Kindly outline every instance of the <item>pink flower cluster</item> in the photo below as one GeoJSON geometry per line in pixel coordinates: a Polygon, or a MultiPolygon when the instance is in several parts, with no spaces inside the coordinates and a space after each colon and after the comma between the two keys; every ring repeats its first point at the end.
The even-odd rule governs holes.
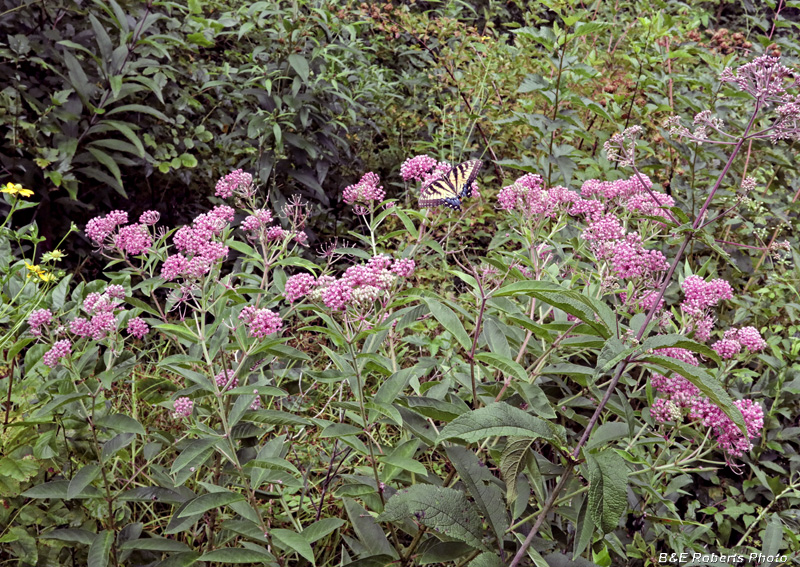
{"type": "Polygon", "coordinates": [[[270,224],[274,220],[271,211],[264,209],[259,209],[254,211],[253,210],[253,215],[249,215],[241,224],[242,229],[248,231],[256,231],[262,227],[270,224]]]}
{"type": "Polygon", "coordinates": [[[214,377],[216,385],[221,389],[226,390],[235,388],[238,384],[238,379],[235,375],[235,370],[225,370],[220,372],[214,377]]]}
{"type": "Polygon", "coordinates": [[[91,318],[77,317],[70,322],[70,331],[79,337],[89,337],[95,340],[101,340],[109,334],[116,331],[117,322],[114,311],[120,308],[119,300],[125,296],[124,287],[117,285],[107,286],[103,293],[95,292],[88,294],[82,305],[82,309],[91,318]]]}
{"type": "Polygon", "coordinates": [[[141,214],[139,218],[139,223],[149,226],[155,225],[159,221],[160,217],[160,213],[156,211],[152,210],[148,210],[141,214]]]}
{"type": "Polygon", "coordinates": [[[418,155],[414,157],[406,159],[401,165],[400,172],[404,181],[414,180],[421,181],[437,166],[437,160],[427,155],[418,155]]]}
{"type": "Polygon", "coordinates": [[[128,214],[120,210],[115,210],[107,215],[91,219],[87,224],[85,230],[87,236],[99,247],[109,247],[105,240],[113,233],[117,226],[128,224],[128,214]]]}
{"type": "Polygon", "coordinates": [[[127,331],[130,335],[135,337],[141,340],[149,331],[149,326],[141,317],[135,317],[128,320],[127,331]]]}
{"type": "Polygon", "coordinates": [[[53,313],[48,309],[37,309],[31,313],[28,319],[28,323],[30,328],[30,333],[34,336],[41,336],[42,332],[41,327],[45,327],[51,324],[53,320],[53,313]]]}
{"type": "Polygon", "coordinates": [[[316,279],[313,275],[306,273],[301,273],[289,277],[286,282],[284,295],[287,301],[291,303],[308,294],[316,284],[316,279]]]}
{"type": "Polygon", "coordinates": [[[50,350],[44,354],[42,359],[45,365],[53,369],[58,363],[59,359],[68,357],[71,352],[71,341],[67,339],[63,339],[56,342],[50,350]]]}
{"type": "Polygon", "coordinates": [[[218,180],[215,189],[215,196],[225,199],[231,197],[235,192],[241,196],[246,197],[250,195],[252,191],[252,184],[253,180],[252,175],[244,172],[239,168],[218,180]]]}
{"type": "Polygon", "coordinates": [[[250,336],[258,338],[262,338],[268,335],[273,334],[281,330],[283,323],[282,319],[278,313],[265,309],[258,309],[251,305],[244,307],[239,316],[239,319],[248,325],[250,336]]]}
{"type": "Polygon", "coordinates": [[[376,173],[368,172],[362,176],[361,180],[357,183],[346,187],[343,192],[343,199],[345,203],[352,205],[357,202],[368,204],[374,201],[383,201],[385,197],[385,192],[383,188],[380,184],[380,179],[376,173]]]}
{"type": "Polygon", "coordinates": [[[194,402],[187,397],[181,397],[174,401],[174,411],[173,416],[177,419],[186,417],[190,417],[192,413],[194,402]]]}
{"type": "Polygon", "coordinates": [[[191,226],[185,226],[179,229],[173,236],[173,242],[180,253],[168,256],[162,265],[161,276],[170,281],[180,277],[187,279],[198,279],[209,273],[214,265],[222,261],[227,257],[229,250],[222,242],[216,239],[221,236],[223,231],[234,218],[235,210],[225,205],[215,207],[210,212],[199,215],[194,220],[191,226]]]}
{"type": "Polygon", "coordinates": [[[584,197],[598,197],[609,201],[612,205],[627,211],[637,211],[645,215],[665,215],[663,209],[674,206],[675,202],[672,197],[664,193],[652,190],[652,181],[645,175],[628,178],[612,181],[587,180],[582,186],[580,194],[584,197]]]}
{"type": "Polygon", "coordinates": [[[696,340],[707,341],[714,326],[714,320],[710,313],[710,308],[715,306],[722,300],[732,299],[734,293],[729,283],[722,279],[717,279],[707,282],[699,276],[693,275],[685,279],[681,285],[684,295],[684,300],[680,305],[681,309],[689,318],[688,329],[694,331],[696,340]]]}
{"type": "Polygon", "coordinates": [[[714,343],[712,347],[719,355],[722,359],[730,359],[741,351],[741,347],[745,347],[749,352],[757,352],[766,348],[767,344],[759,332],[755,327],[750,326],[739,329],[731,329],[725,332],[723,339],[714,343]]]}
{"type": "Polygon", "coordinates": [[[120,228],[114,240],[115,247],[125,254],[136,255],[140,255],[149,251],[152,244],[152,239],[147,225],[135,223],[120,228]]]}
{"type": "Polygon", "coordinates": [[[344,310],[348,305],[359,306],[371,304],[383,297],[394,285],[398,277],[405,278],[413,274],[415,267],[414,260],[401,258],[393,261],[388,255],[378,255],[371,258],[366,264],[349,267],[339,279],[326,275],[315,278],[309,274],[298,274],[286,279],[285,298],[291,303],[307,295],[313,301],[320,301],[334,311],[344,310]]]}
{"type": "Polygon", "coordinates": [[[517,179],[512,185],[502,188],[498,196],[498,205],[501,210],[519,212],[527,219],[554,218],[562,211],[574,216],[585,215],[590,218],[598,218],[606,208],[600,201],[584,199],[576,192],[561,186],[556,186],[546,190],[542,177],[535,174],[527,174],[517,179]]]}
{"type": "Polygon", "coordinates": [[[146,211],[141,215],[138,223],[128,225],[128,215],[125,211],[115,210],[105,216],[96,217],[87,223],[85,231],[87,236],[101,249],[116,249],[124,255],[140,255],[149,252],[153,242],[149,227],[158,222],[160,216],[157,211],[146,211]]]}
{"type": "MultiPolygon", "coordinates": [[[[735,457],[740,456],[751,448],[750,438],[758,436],[763,426],[763,410],[759,405],[749,400],[740,400],[733,403],[742,411],[749,436],[744,437],[741,432],[722,410],[701,394],[700,390],[680,374],[673,374],[669,378],[657,373],[651,376],[651,386],[665,396],[656,400],[651,408],[651,415],[657,422],[678,421],[686,414],[693,420],[699,420],[703,427],[712,429],[716,434],[719,446],[728,454],[735,457]]],[[[696,357],[688,350],[677,348],[664,348],[656,351],[656,354],[677,359],[694,366],[699,365],[696,357]]]]}

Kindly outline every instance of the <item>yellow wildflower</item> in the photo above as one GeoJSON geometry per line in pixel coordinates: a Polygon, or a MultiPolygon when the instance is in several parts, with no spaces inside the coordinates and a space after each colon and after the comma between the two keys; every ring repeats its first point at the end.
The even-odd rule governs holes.
{"type": "Polygon", "coordinates": [[[41,278],[46,272],[40,266],[36,265],[32,265],[27,262],[24,262],[29,272],[28,277],[32,277],[33,273],[37,275],[41,278]]]}
{"type": "Polygon", "coordinates": [[[57,278],[56,277],[53,273],[39,272],[37,274],[42,281],[45,282],[49,282],[53,281],[57,278]]]}
{"type": "Polygon", "coordinates": [[[33,195],[34,191],[27,189],[23,188],[21,184],[16,184],[8,183],[0,189],[0,192],[7,193],[13,195],[19,194],[23,197],[29,197],[33,195]]]}

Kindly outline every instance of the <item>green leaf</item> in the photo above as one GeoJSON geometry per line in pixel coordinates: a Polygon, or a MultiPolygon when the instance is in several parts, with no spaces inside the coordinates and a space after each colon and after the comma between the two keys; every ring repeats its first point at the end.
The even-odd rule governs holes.
{"type": "Polygon", "coordinates": [[[179,158],[183,167],[189,168],[193,168],[197,166],[198,162],[196,158],[191,154],[187,153],[183,153],[179,158]]]}
{"type": "Polygon", "coordinates": [[[589,440],[586,445],[587,449],[595,448],[608,442],[629,437],[630,431],[628,424],[623,422],[610,422],[605,423],[594,429],[589,440]]]}
{"type": "Polygon", "coordinates": [[[558,446],[562,446],[565,435],[562,428],[505,403],[498,402],[463,415],[457,418],[442,429],[437,440],[437,444],[449,439],[458,438],[471,443],[495,436],[515,436],[533,439],[542,438],[558,446]]]}
{"type": "Polygon", "coordinates": [[[171,466],[170,474],[174,475],[190,463],[203,452],[210,451],[213,446],[218,440],[214,438],[199,438],[191,441],[175,460],[171,466]]]}
{"type": "Polygon", "coordinates": [[[51,309],[55,310],[59,310],[64,306],[67,297],[69,293],[72,276],[68,275],[59,282],[57,286],[53,289],[51,297],[51,309]]]}
{"type": "Polygon", "coordinates": [[[509,439],[502,453],[500,463],[501,474],[506,484],[506,499],[509,504],[514,502],[517,497],[517,479],[526,466],[526,460],[528,452],[535,439],[527,438],[513,438],[509,439]]]}
{"type": "Polygon", "coordinates": [[[550,282],[527,280],[506,285],[494,293],[492,297],[500,297],[519,294],[531,295],[583,321],[604,338],[608,338],[613,334],[611,330],[616,328],[615,316],[608,306],[603,303],[592,298],[550,282]],[[595,319],[600,318],[600,323],[595,319]]]}
{"type": "Polygon", "coordinates": [[[111,40],[103,25],[99,21],[94,14],[90,13],[89,16],[92,28],[95,34],[98,47],[102,56],[104,64],[109,63],[113,49],[111,40]]]}
{"type": "Polygon", "coordinates": [[[172,122],[168,117],[161,112],[153,108],[138,104],[128,104],[119,106],[107,112],[105,116],[111,116],[111,115],[123,112],[131,112],[135,113],[138,112],[150,115],[168,124],[172,122]]]}
{"type": "Polygon", "coordinates": [[[135,436],[133,433],[120,433],[104,443],[101,455],[101,461],[105,462],[119,451],[130,444],[134,440],[135,436]]]}
{"type": "Polygon", "coordinates": [[[479,555],[468,564],[468,567],[504,567],[504,565],[500,558],[494,553],[484,552],[479,555]]]}
{"type": "Polygon", "coordinates": [[[430,485],[416,484],[398,492],[388,500],[383,513],[378,517],[378,521],[388,521],[395,522],[412,519],[427,527],[439,532],[450,538],[454,538],[480,550],[489,551],[482,541],[483,533],[482,525],[476,509],[463,492],[453,489],[430,485]]]}
{"type": "Polygon", "coordinates": [[[649,356],[641,359],[654,365],[662,367],[677,373],[693,384],[728,416],[746,437],[747,435],[747,428],[740,410],[733,402],[729,395],[717,379],[712,376],[704,369],[670,357],[662,356],[649,356]]]}
{"type": "Polygon", "coordinates": [[[67,68],[70,83],[75,90],[81,97],[82,99],[86,100],[88,96],[88,92],[87,87],[91,87],[92,83],[88,79],[80,63],[74,55],[69,51],[65,49],[64,52],[64,62],[67,68]]]}
{"type": "Polygon", "coordinates": [[[314,552],[310,545],[302,535],[290,530],[284,529],[274,529],[269,532],[279,543],[297,553],[313,565],[315,564],[314,552]]]}
{"type": "Polygon", "coordinates": [[[306,418],[294,414],[289,412],[285,412],[278,410],[273,410],[262,409],[247,412],[244,417],[245,421],[256,423],[261,423],[273,425],[295,425],[299,426],[310,425],[311,421],[306,418]]]}
{"type": "Polygon", "coordinates": [[[595,454],[587,453],[586,458],[589,471],[589,480],[588,505],[591,518],[595,525],[605,533],[609,533],[617,528],[621,517],[627,508],[627,484],[628,470],[625,461],[612,449],[595,454]]]}
{"type": "Polygon", "coordinates": [[[8,457],[4,457],[0,459],[0,477],[11,478],[20,482],[25,482],[36,474],[39,469],[38,463],[33,458],[13,459],[8,457]]]}
{"type": "Polygon", "coordinates": [[[97,534],[90,547],[88,553],[88,567],[105,567],[108,565],[111,548],[114,538],[114,532],[105,530],[97,534]]]}
{"type": "Polygon", "coordinates": [[[485,464],[481,463],[477,455],[467,448],[456,446],[446,447],[446,454],[456,469],[457,473],[497,537],[498,541],[502,541],[509,524],[500,489],[494,482],[494,478],[485,464]]]}
{"type": "MultiPolygon", "coordinates": [[[[35,486],[25,491],[20,495],[29,498],[56,499],[66,499],[69,483],[69,481],[53,481],[35,486]]],[[[97,497],[102,493],[94,487],[88,485],[85,490],[76,498],[90,498],[97,497]]]]}
{"type": "Polygon", "coordinates": [[[768,556],[772,555],[773,556],[778,555],[780,549],[783,544],[783,525],[778,513],[773,513],[770,520],[764,532],[762,543],[762,553],[768,556]]]}
{"type": "Polygon", "coordinates": [[[75,543],[79,543],[83,545],[91,545],[95,538],[96,534],[80,528],[68,528],[64,529],[57,529],[40,535],[39,539],[52,539],[60,541],[65,541],[75,543]]]}
{"type": "Polygon", "coordinates": [[[316,521],[304,528],[301,534],[305,540],[310,544],[314,543],[346,524],[346,522],[339,518],[323,518],[318,521],[316,521]]]}
{"type": "Polygon", "coordinates": [[[524,368],[518,363],[510,359],[497,354],[485,352],[475,354],[475,359],[484,362],[497,369],[506,375],[510,375],[522,382],[527,382],[531,380],[524,368]]]}
{"type": "Polygon", "coordinates": [[[213,47],[215,44],[215,42],[210,40],[201,32],[197,32],[195,33],[187,34],[186,38],[188,42],[203,47],[213,47]]]}
{"type": "Polygon", "coordinates": [[[67,492],[67,499],[73,499],[83,492],[86,487],[100,475],[101,471],[100,467],[94,464],[88,464],[79,470],[77,474],[71,479],[67,492]]]}
{"type": "Polygon", "coordinates": [[[388,555],[394,559],[398,559],[397,552],[388,540],[382,528],[378,525],[373,517],[359,504],[355,501],[349,498],[343,498],[344,506],[354,530],[360,543],[365,546],[369,553],[373,555],[388,555]]]}
{"type": "Polygon", "coordinates": [[[427,476],[428,472],[424,465],[413,459],[392,455],[388,455],[380,458],[380,462],[423,476],[427,476]]]}
{"type": "Polygon", "coordinates": [[[142,435],[146,435],[146,432],[143,426],[133,418],[123,414],[112,414],[114,415],[105,416],[97,420],[97,424],[101,426],[110,428],[120,432],[133,433],[142,435]]]}
{"type": "Polygon", "coordinates": [[[273,562],[275,558],[270,553],[265,550],[257,550],[250,548],[245,549],[241,548],[221,548],[206,553],[199,557],[200,561],[212,562],[217,562],[221,564],[233,564],[256,563],[273,562]]]}
{"type": "Polygon", "coordinates": [[[245,499],[244,495],[225,491],[226,492],[219,492],[204,494],[190,501],[178,516],[180,518],[203,513],[209,510],[219,508],[245,499]]]}
{"type": "Polygon", "coordinates": [[[92,146],[87,146],[87,150],[94,156],[97,161],[103,165],[109,170],[120,187],[122,187],[121,173],[118,165],[114,159],[107,153],[92,146]]]}
{"type": "Polygon", "coordinates": [[[164,332],[173,333],[183,338],[191,341],[195,343],[199,342],[199,338],[187,328],[181,325],[171,324],[166,323],[164,324],[159,324],[154,327],[164,332]]]}
{"type": "Polygon", "coordinates": [[[288,58],[289,63],[295,71],[300,77],[304,83],[308,83],[309,71],[309,65],[305,58],[301,55],[296,53],[292,53],[288,58]]]}
{"type": "Polygon", "coordinates": [[[453,336],[466,351],[470,351],[472,346],[472,341],[458,318],[453,310],[441,303],[431,298],[422,298],[428,307],[431,313],[442,326],[453,335],[453,336]]]}
{"type": "Polygon", "coordinates": [[[169,552],[187,552],[192,549],[184,543],[179,541],[165,538],[155,537],[125,541],[120,547],[121,550],[139,550],[169,552]]]}
{"type": "Polygon", "coordinates": [[[595,526],[589,511],[588,501],[583,501],[583,504],[578,515],[578,521],[576,527],[576,531],[577,537],[575,537],[573,547],[573,557],[580,557],[592,540],[595,526]]]}

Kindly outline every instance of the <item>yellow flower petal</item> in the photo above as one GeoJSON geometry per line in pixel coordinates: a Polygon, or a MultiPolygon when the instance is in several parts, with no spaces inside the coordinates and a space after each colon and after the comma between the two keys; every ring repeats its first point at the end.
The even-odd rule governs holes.
{"type": "Polygon", "coordinates": [[[30,196],[34,195],[34,191],[27,189],[19,189],[18,193],[24,197],[30,197],[30,196]]]}

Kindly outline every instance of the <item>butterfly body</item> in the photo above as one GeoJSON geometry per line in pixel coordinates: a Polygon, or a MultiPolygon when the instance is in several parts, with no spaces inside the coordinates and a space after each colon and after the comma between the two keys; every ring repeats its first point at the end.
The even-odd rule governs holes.
{"type": "Polygon", "coordinates": [[[422,188],[419,201],[420,207],[432,207],[444,205],[455,210],[461,210],[461,199],[470,197],[472,193],[472,186],[482,165],[480,160],[472,160],[459,164],[452,168],[450,172],[435,180],[422,188]]]}

